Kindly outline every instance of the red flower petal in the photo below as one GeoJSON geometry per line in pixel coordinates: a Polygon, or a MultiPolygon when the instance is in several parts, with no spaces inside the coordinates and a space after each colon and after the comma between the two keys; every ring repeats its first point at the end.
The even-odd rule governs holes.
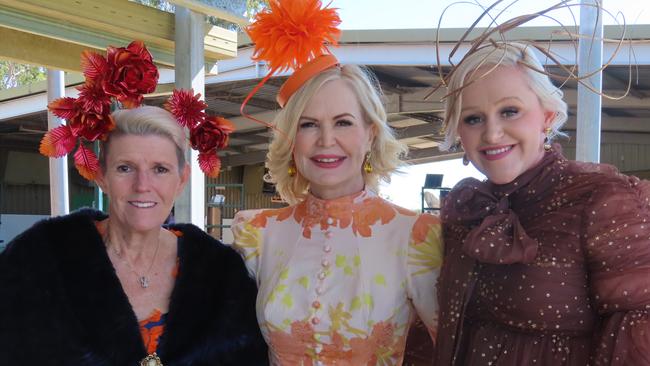
{"type": "Polygon", "coordinates": [[[285,0],[270,0],[269,9],[258,13],[254,22],[247,28],[247,32],[255,45],[255,52],[252,59],[267,61],[271,69],[282,71],[291,68],[296,69],[303,65],[311,59],[326,52],[326,42],[336,45],[341,32],[337,27],[341,21],[334,8],[321,9],[322,5],[321,0],[301,0],[297,1],[285,0]]]}
{"type": "Polygon", "coordinates": [[[67,125],[63,125],[55,128],[47,132],[42,139],[39,148],[39,152],[45,156],[57,158],[65,155],[74,149],[76,143],[76,139],[67,125]]]}
{"type": "Polygon", "coordinates": [[[85,178],[89,180],[95,180],[96,176],[99,171],[99,162],[96,156],[93,151],[87,148],[81,143],[74,155],[75,165],[79,173],[85,178]]]}
{"type": "Polygon", "coordinates": [[[102,77],[106,74],[107,70],[107,62],[103,55],[88,51],[83,51],[81,57],[81,66],[85,77],[90,80],[94,81],[102,77]]]}
{"type": "Polygon", "coordinates": [[[164,105],[165,109],[172,113],[181,125],[193,129],[203,122],[206,116],[204,112],[205,108],[207,108],[207,104],[200,100],[201,93],[195,95],[192,89],[188,90],[180,89],[181,90],[175,89],[172,95],[164,105]]]}
{"type": "Polygon", "coordinates": [[[118,48],[111,46],[107,47],[107,70],[106,74],[102,79],[102,85],[105,92],[122,103],[124,107],[129,108],[137,107],[142,104],[143,95],[154,91],[157,85],[159,74],[155,65],[153,64],[151,55],[142,42],[133,42],[126,48],[122,47],[118,48]]]}
{"type": "Polygon", "coordinates": [[[145,46],[143,42],[139,40],[137,40],[132,42],[125,48],[128,50],[138,55],[143,58],[143,59],[151,62],[153,60],[152,56],[145,46]]]}
{"type": "Polygon", "coordinates": [[[217,128],[219,128],[222,132],[223,133],[227,135],[231,133],[235,130],[235,125],[229,120],[225,118],[217,116],[210,116],[205,119],[208,120],[213,121],[217,128]]]}
{"type": "Polygon", "coordinates": [[[76,98],[65,97],[54,100],[48,104],[48,108],[52,113],[60,118],[68,120],[76,116],[80,112],[75,102],[76,98]]]}
{"type": "Polygon", "coordinates": [[[215,150],[203,153],[200,153],[198,157],[198,162],[201,169],[208,177],[213,178],[217,178],[220,172],[221,162],[219,158],[216,154],[215,150]]]}
{"type": "Polygon", "coordinates": [[[105,93],[102,87],[101,83],[89,80],[84,84],[76,89],[80,91],[78,99],[75,102],[84,113],[105,114],[110,113],[110,109],[111,101],[110,96],[105,93]]]}

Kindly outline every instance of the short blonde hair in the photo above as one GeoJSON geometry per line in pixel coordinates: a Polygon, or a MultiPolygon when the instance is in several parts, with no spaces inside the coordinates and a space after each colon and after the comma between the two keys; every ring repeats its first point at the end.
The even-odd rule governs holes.
{"type": "Polygon", "coordinates": [[[292,153],[299,120],[307,104],[320,88],[326,83],[333,80],[345,80],[356,95],[366,123],[374,128],[375,137],[371,145],[370,158],[370,163],[373,169],[371,173],[362,172],[366,188],[377,191],[380,180],[390,182],[390,174],[404,164],[399,158],[407,152],[406,146],[397,141],[392,130],[387,123],[387,116],[381,100],[381,90],[375,77],[368,71],[356,65],[346,65],[328,69],[313,77],[300,88],[289,100],[285,106],[277,115],[274,120],[275,126],[281,132],[275,131],[273,139],[269,147],[266,164],[270,174],[267,180],[276,184],[276,189],[284,200],[291,204],[297,203],[304,198],[309,188],[309,182],[299,173],[292,177],[288,174],[288,169],[292,161],[292,153]]]}
{"type": "Polygon", "coordinates": [[[559,135],[566,135],[559,130],[566,121],[568,116],[566,103],[563,99],[563,92],[553,84],[548,76],[540,71],[545,70],[532,50],[533,46],[517,42],[495,42],[487,44],[470,55],[459,64],[450,78],[447,88],[449,94],[445,101],[445,115],[444,119],[445,131],[445,140],[440,147],[441,150],[448,150],[458,143],[458,129],[462,100],[462,91],[467,81],[479,68],[483,70],[488,67],[488,73],[492,67],[503,66],[519,66],[528,79],[530,88],[538,97],[542,106],[546,110],[555,112],[555,117],[552,122],[549,138],[559,135]]]}
{"type": "Polygon", "coordinates": [[[171,113],[161,108],[152,106],[141,106],[136,108],[117,110],[111,113],[116,125],[115,129],[110,132],[107,139],[100,144],[100,151],[99,160],[102,171],[105,171],[106,165],[106,157],[109,152],[110,142],[113,137],[128,135],[137,135],[141,136],[152,135],[166,137],[174,143],[179,166],[180,173],[186,164],[185,155],[188,146],[186,136],[184,130],[171,113]]]}

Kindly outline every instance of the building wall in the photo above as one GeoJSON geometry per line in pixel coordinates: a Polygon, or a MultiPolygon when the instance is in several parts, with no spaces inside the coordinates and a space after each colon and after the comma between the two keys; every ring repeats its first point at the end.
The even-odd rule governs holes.
{"type": "MultiPolygon", "coordinates": [[[[0,209],[0,214],[39,215],[50,215],[49,165],[48,158],[34,152],[10,151],[0,150],[0,160],[5,159],[4,169],[0,169],[0,209]]],[[[69,204],[71,210],[92,205],[94,189],[89,183],[79,176],[69,160],[69,204]]]]}
{"type": "Polygon", "coordinates": [[[264,168],[262,164],[249,166],[241,166],[222,171],[219,177],[215,179],[206,179],[206,199],[209,203],[211,197],[216,194],[220,194],[225,196],[225,207],[222,213],[223,218],[232,218],[238,210],[245,209],[271,208],[284,206],[284,204],[272,201],[277,196],[273,194],[263,192],[264,184],[263,185],[264,168]],[[243,184],[243,200],[241,196],[241,189],[237,187],[233,187],[227,186],[234,184],[243,184]],[[215,184],[227,185],[225,188],[221,188],[211,187],[215,184]]]}
{"type": "MultiPolygon", "coordinates": [[[[632,143],[605,143],[601,145],[600,156],[600,162],[610,164],[616,166],[620,171],[624,173],[638,176],[645,179],[650,179],[650,144],[632,143]]],[[[568,159],[575,159],[576,151],[574,144],[563,144],[563,152],[568,159]]]]}

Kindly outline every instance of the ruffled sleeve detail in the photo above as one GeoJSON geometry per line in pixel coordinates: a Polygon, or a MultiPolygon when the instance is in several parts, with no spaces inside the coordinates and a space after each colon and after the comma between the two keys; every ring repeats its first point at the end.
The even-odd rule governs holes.
{"type": "Polygon", "coordinates": [[[232,246],[243,258],[248,269],[252,276],[256,279],[259,287],[259,280],[257,276],[259,272],[260,258],[262,251],[262,231],[264,227],[256,224],[254,220],[260,210],[246,210],[237,212],[233,220],[232,229],[234,240],[232,246]]]}
{"type": "Polygon", "coordinates": [[[650,365],[650,182],[620,175],[608,177],[594,173],[594,190],[584,213],[586,227],[585,231],[584,246],[588,262],[593,301],[602,321],[592,357],[595,365],[622,365],[633,366],[650,365]]]}
{"type": "Polygon", "coordinates": [[[436,216],[428,214],[422,214],[417,219],[412,229],[408,247],[408,275],[407,280],[408,294],[420,318],[426,326],[434,341],[437,330],[438,320],[437,316],[438,308],[435,284],[439,275],[439,271],[442,264],[443,250],[440,219],[436,216]]]}

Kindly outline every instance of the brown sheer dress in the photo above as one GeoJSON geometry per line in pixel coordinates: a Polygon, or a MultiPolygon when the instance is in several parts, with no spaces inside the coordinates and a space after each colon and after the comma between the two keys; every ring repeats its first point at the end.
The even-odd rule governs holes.
{"type": "Polygon", "coordinates": [[[459,183],[445,200],[442,212],[445,234],[445,258],[438,286],[440,309],[440,325],[436,344],[435,365],[650,365],[650,183],[619,174],[612,166],[568,161],[555,151],[547,152],[541,162],[509,184],[499,185],[467,179],[459,183]]]}

